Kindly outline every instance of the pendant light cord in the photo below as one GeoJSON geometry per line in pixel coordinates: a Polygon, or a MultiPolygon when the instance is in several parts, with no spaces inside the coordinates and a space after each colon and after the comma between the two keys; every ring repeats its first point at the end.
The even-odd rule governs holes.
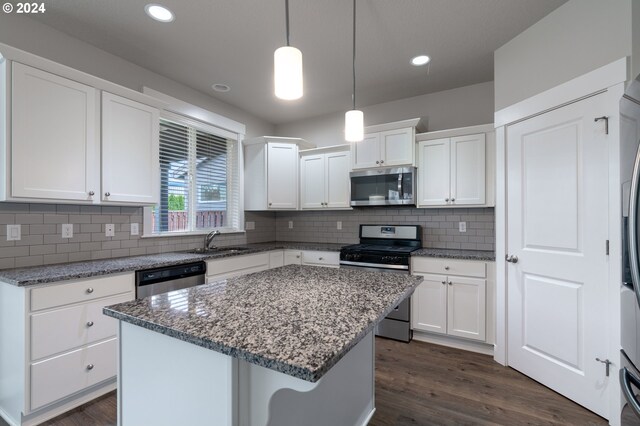
{"type": "Polygon", "coordinates": [[[289,32],[290,34],[289,25],[289,1],[287,0],[285,0],[286,23],[286,42],[287,46],[290,46],[290,39],[289,32]]]}
{"type": "Polygon", "coordinates": [[[353,50],[352,63],[353,69],[353,94],[352,92],[353,110],[357,109],[356,108],[356,64],[355,66],[356,60],[356,0],[353,0],[353,50]]]}

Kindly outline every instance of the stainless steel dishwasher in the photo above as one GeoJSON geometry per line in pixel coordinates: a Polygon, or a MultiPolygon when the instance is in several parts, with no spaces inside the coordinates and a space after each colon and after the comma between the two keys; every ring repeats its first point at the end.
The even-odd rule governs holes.
{"type": "Polygon", "coordinates": [[[165,267],[136,271],[136,298],[141,298],[199,285],[205,283],[206,262],[196,262],[192,263],[165,267]]]}

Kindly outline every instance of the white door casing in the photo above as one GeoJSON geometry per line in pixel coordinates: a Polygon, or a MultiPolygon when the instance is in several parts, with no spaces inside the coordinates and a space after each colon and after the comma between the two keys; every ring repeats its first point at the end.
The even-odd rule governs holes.
{"type": "Polygon", "coordinates": [[[507,254],[518,258],[518,263],[507,263],[507,283],[508,361],[511,366],[604,417],[608,417],[608,389],[617,382],[605,376],[605,366],[594,358],[606,359],[608,351],[607,329],[608,307],[607,303],[608,261],[605,251],[605,243],[608,237],[608,148],[603,126],[593,119],[603,115],[604,94],[599,94],[506,127],[507,171],[507,254]]]}

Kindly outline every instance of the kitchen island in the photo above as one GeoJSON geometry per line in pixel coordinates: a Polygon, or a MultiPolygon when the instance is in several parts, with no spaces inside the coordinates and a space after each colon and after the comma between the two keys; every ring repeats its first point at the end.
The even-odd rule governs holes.
{"type": "Polygon", "coordinates": [[[104,313],[119,320],[120,346],[118,409],[119,424],[124,426],[143,424],[166,425],[182,424],[197,425],[360,425],[368,422],[374,411],[374,348],[373,329],[377,323],[415,290],[422,277],[310,266],[291,265],[116,305],[105,308],[104,313]]]}

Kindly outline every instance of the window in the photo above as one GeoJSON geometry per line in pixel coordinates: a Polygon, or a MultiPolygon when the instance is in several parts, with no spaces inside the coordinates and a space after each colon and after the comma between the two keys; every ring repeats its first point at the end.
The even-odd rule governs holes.
{"type": "Polygon", "coordinates": [[[151,234],[162,235],[174,233],[183,233],[204,232],[214,228],[230,231],[239,230],[241,226],[240,197],[237,137],[223,130],[177,114],[165,113],[160,120],[159,154],[160,168],[160,202],[145,213],[145,221],[150,221],[151,234]]]}

